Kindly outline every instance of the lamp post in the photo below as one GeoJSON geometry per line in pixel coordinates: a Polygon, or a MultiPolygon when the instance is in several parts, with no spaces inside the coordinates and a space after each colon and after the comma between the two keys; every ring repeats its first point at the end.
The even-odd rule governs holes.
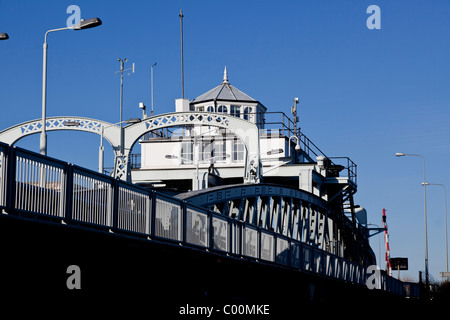
{"type": "Polygon", "coordinates": [[[296,141],[295,151],[300,151],[301,147],[300,148],[300,143],[299,139],[297,135],[294,135],[289,138],[288,149],[288,156],[290,157],[291,152],[290,143],[293,137],[294,139],[295,137],[296,141]]]}
{"type": "Polygon", "coordinates": [[[9,39],[9,37],[7,33],[0,33],[0,40],[5,40],[9,39]]]}
{"type": "MultiPolygon", "coordinates": [[[[374,235],[378,234],[378,258],[377,260],[378,268],[381,269],[381,263],[380,265],[381,255],[380,237],[380,233],[384,231],[385,229],[376,224],[372,223],[368,223],[368,225],[372,225],[378,227],[375,230],[377,230],[377,232],[372,235],[374,235]]],[[[373,228],[369,230],[374,230],[373,228]]]]}
{"type": "Polygon", "coordinates": [[[102,24],[102,21],[98,18],[92,18],[87,20],[81,20],[80,23],[69,27],[48,30],[45,34],[43,48],[43,71],[42,94],[42,122],[41,126],[40,147],[40,153],[43,155],[47,155],[47,146],[46,123],[46,103],[47,81],[47,47],[48,49],[47,40],[47,35],[51,32],[73,29],[74,30],[81,30],[96,27],[102,24]]]}
{"type": "Polygon", "coordinates": [[[425,159],[422,155],[418,154],[417,154],[396,153],[397,158],[398,157],[405,156],[414,156],[421,157],[423,161],[423,182],[422,184],[424,188],[424,219],[425,241],[425,272],[426,290],[428,290],[429,281],[428,262],[428,251],[427,230],[427,219],[426,198],[426,188],[427,182],[426,184],[425,165],[425,159]]]}
{"type": "MultiPolygon", "coordinates": [[[[421,184],[424,185],[434,185],[443,187],[444,191],[444,196],[445,214],[445,248],[446,266],[446,272],[448,272],[448,246],[447,227],[447,204],[446,197],[447,199],[446,193],[446,189],[445,185],[441,184],[433,183],[425,183],[425,182],[421,184]]],[[[447,276],[447,280],[448,282],[448,278],[447,276]]]]}

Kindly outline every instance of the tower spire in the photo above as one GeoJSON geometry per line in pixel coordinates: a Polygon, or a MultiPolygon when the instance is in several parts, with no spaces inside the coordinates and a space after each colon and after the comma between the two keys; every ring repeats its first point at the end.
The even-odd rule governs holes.
{"type": "Polygon", "coordinates": [[[223,82],[221,83],[228,83],[228,82],[227,67],[225,66],[223,78],[223,82]]]}

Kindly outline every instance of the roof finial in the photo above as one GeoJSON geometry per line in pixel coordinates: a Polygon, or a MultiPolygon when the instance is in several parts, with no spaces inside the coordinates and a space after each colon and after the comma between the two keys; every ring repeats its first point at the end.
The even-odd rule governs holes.
{"type": "Polygon", "coordinates": [[[222,84],[223,83],[228,83],[227,69],[225,65],[224,73],[223,80],[222,84]]]}

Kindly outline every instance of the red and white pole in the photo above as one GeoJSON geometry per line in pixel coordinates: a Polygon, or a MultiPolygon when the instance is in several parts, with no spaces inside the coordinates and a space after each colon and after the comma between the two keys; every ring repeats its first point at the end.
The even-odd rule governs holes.
{"type": "Polygon", "coordinates": [[[383,218],[382,216],[384,232],[385,246],[386,254],[385,252],[386,271],[389,276],[392,276],[392,272],[390,258],[389,239],[388,233],[387,230],[386,215],[385,213],[386,211],[383,207],[383,218]]]}

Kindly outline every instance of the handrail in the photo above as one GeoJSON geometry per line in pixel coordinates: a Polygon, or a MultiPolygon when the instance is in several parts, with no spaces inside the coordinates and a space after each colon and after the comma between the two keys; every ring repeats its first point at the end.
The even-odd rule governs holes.
{"type": "Polygon", "coordinates": [[[343,168],[347,170],[347,177],[351,180],[356,184],[357,184],[357,165],[348,157],[330,157],[329,159],[341,160],[342,159],[345,161],[343,165],[345,167],[343,168]]]}

